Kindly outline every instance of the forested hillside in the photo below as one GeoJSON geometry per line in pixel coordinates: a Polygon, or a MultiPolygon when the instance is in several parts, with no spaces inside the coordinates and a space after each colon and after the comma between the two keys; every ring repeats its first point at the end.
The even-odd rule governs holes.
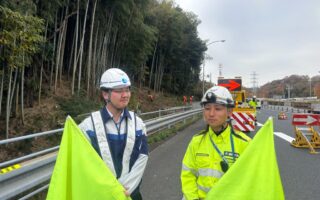
{"type": "Polygon", "coordinates": [[[316,96],[320,99],[320,77],[319,75],[311,77],[307,76],[291,75],[279,80],[274,80],[260,87],[258,91],[258,96],[261,97],[271,98],[275,95],[277,96],[281,96],[284,98],[288,98],[289,92],[290,89],[290,97],[292,98],[299,97],[303,97],[316,96]]]}
{"type": "Polygon", "coordinates": [[[42,102],[46,97],[55,95],[85,97],[89,100],[97,98],[97,90],[101,74],[107,69],[113,67],[121,68],[128,73],[136,88],[148,88],[154,92],[166,92],[179,95],[196,93],[195,87],[199,81],[200,66],[207,48],[205,42],[198,37],[197,27],[200,22],[194,14],[183,11],[171,1],[143,0],[37,0],[0,0],[0,119],[5,125],[5,138],[10,137],[10,119],[19,119],[23,125],[25,121],[25,108],[36,106],[41,108],[42,102]]]}

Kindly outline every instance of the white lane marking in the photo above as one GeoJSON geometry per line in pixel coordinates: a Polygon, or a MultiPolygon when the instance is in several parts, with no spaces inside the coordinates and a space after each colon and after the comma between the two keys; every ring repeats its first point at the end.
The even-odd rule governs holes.
{"type": "MultiPolygon", "coordinates": [[[[274,136],[275,135],[285,140],[290,143],[296,138],[294,138],[285,134],[281,132],[274,132],[274,136]]],[[[262,126],[264,125],[262,124],[258,122],[257,121],[257,126],[261,127],[262,126]]]]}
{"type": "Polygon", "coordinates": [[[289,142],[290,144],[295,138],[292,137],[285,134],[281,132],[274,132],[275,135],[289,142]]]}

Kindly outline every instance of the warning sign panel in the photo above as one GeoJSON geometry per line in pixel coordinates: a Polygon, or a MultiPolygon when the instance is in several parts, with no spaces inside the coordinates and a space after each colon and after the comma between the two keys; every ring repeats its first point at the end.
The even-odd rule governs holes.
{"type": "Polygon", "coordinates": [[[232,91],[241,91],[242,87],[241,88],[242,84],[242,80],[240,79],[218,79],[218,85],[221,86],[225,87],[229,90],[232,91]]]}

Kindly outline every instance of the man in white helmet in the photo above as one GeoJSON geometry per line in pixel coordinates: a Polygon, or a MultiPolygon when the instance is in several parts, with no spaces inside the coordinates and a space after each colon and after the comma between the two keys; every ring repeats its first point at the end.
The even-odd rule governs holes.
{"type": "Polygon", "coordinates": [[[93,112],[90,117],[86,118],[79,126],[93,146],[96,151],[121,184],[124,186],[124,191],[127,196],[130,195],[133,200],[141,200],[142,198],[139,188],[140,184],[148,159],[148,148],[146,134],[146,127],[142,120],[132,112],[127,110],[127,106],[131,97],[130,89],[131,83],[129,78],[125,72],[117,68],[111,68],[104,72],[101,78],[100,86],[101,94],[105,102],[105,106],[99,111],[93,112]]]}
{"type": "Polygon", "coordinates": [[[207,90],[201,100],[201,104],[203,108],[203,116],[207,126],[205,130],[195,135],[190,142],[184,157],[182,165],[181,178],[181,182],[183,195],[183,199],[188,200],[196,200],[205,199],[206,195],[211,189],[214,184],[222,177],[243,152],[251,139],[243,133],[234,131],[229,120],[234,106],[234,102],[231,94],[226,88],[219,86],[215,86],[207,90]]]}

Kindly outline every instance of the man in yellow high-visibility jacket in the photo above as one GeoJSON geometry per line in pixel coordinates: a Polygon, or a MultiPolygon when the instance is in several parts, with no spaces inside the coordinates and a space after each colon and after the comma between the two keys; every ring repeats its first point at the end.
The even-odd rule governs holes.
{"type": "Polygon", "coordinates": [[[257,105],[256,98],[256,96],[253,96],[251,100],[249,102],[249,106],[252,108],[256,109],[257,105]]]}
{"type": "Polygon", "coordinates": [[[182,163],[181,180],[183,196],[183,199],[188,200],[197,200],[204,199],[207,193],[232,165],[243,152],[251,139],[242,132],[235,132],[228,122],[232,112],[232,107],[234,107],[234,102],[230,93],[226,88],[219,86],[214,86],[205,93],[201,101],[203,108],[203,116],[207,126],[206,130],[194,136],[189,144],[182,163]]]}

